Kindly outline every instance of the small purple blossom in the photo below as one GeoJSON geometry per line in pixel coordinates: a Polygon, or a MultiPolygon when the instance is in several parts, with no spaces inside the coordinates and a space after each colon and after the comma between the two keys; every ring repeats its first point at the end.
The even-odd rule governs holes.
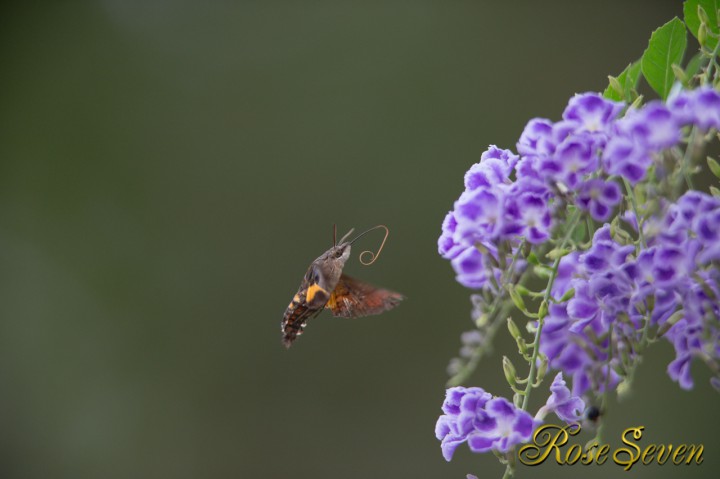
{"type": "Polygon", "coordinates": [[[539,171],[546,178],[561,182],[569,188],[574,189],[585,175],[596,171],[598,166],[598,159],[594,147],[592,139],[588,136],[575,136],[569,137],[558,146],[554,154],[540,160],[539,171]]]}
{"type": "Polygon", "coordinates": [[[643,142],[632,136],[619,134],[610,138],[603,153],[602,162],[605,170],[608,174],[621,176],[634,185],[645,177],[647,170],[652,162],[652,157],[651,152],[643,142]]]}
{"type": "Polygon", "coordinates": [[[656,152],[673,146],[681,140],[681,122],[665,104],[659,101],[653,101],[645,105],[642,109],[632,110],[621,120],[617,122],[617,128],[622,135],[628,136],[645,145],[649,151],[656,152]]]}
{"type": "Polygon", "coordinates": [[[441,449],[446,460],[450,461],[457,447],[466,441],[471,451],[479,453],[493,451],[506,454],[515,446],[530,440],[535,427],[539,424],[525,411],[519,409],[504,398],[494,398],[481,388],[475,387],[470,388],[457,387],[446,390],[446,398],[442,407],[444,414],[439,417],[435,431],[437,439],[441,440],[441,449]]]}
{"type": "Polygon", "coordinates": [[[517,148],[518,152],[524,156],[533,156],[550,154],[555,150],[555,145],[551,143],[553,125],[551,121],[546,119],[537,118],[530,121],[526,126],[518,141],[517,148]]]}
{"type": "Polygon", "coordinates": [[[573,423],[579,421],[585,409],[585,402],[580,398],[573,395],[567,387],[561,372],[556,375],[550,388],[551,394],[546,403],[537,413],[536,418],[542,420],[549,413],[554,412],[559,418],[567,423],[573,423]]]}
{"type": "Polygon", "coordinates": [[[563,119],[578,122],[580,131],[595,132],[604,131],[609,128],[612,123],[622,110],[624,105],[621,103],[608,100],[598,94],[590,91],[589,93],[579,94],[571,98],[563,114],[563,119]]]}
{"type": "Polygon", "coordinates": [[[709,86],[701,86],[695,90],[689,91],[682,90],[670,96],[668,103],[669,107],[677,119],[683,124],[693,124],[703,131],[707,131],[711,129],[720,130],[720,92],[709,86]]]}
{"type": "Polygon", "coordinates": [[[604,222],[608,220],[612,214],[615,206],[621,201],[622,195],[619,186],[614,182],[596,178],[587,181],[583,183],[579,190],[577,200],[580,207],[584,210],[589,212],[593,219],[600,222],[604,222]]]}
{"type": "Polygon", "coordinates": [[[444,219],[442,226],[442,233],[438,241],[438,251],[441,256],[447,259],[453,259],[463,251],[468,247],[461,245],[455,241],[454,236],[457,226],[457,222],[454,216],[453,212],[449,212],[444,219]]]}

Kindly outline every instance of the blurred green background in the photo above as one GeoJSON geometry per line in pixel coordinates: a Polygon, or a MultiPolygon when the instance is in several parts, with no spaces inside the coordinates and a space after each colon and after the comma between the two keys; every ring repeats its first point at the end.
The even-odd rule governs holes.
{"type": "MultiPolygon", "coordinates": [[[[433,431],[443,398],[447,362],[458,352],[460,332],[471,328],[468,292],[455,282],[450,265],[435,253],[441,221],[462,188],[462,175],[490,143],[512,149],[525,123],[535,115],[557,119],[573,93],[605,88],[607,78],[641,55],[652,30],[682,12],[680,1],[550,2],[219,2],[106,0],[97,2],[2,2],[0,13],[0,478],[464,478],[464,473],[500,478],[503,469],[491,455],[472,455],[462,446],[451,464],[444,461],[433,431]],[[391,313],[362,320],[340,320],[323,313],[289,352],[280,345],[280,319],[309,263],[331,245],[333,222],[342,231],[386,223],[392,230],[381,259],[371,267],[360,266],[354,253],[346,272],[406,294],[408,300],[391,313]]],[[[608,435],[616,440],[626,426],[646,425],[645,443],[705,443],[705,463],[690,467],[636,467],[627,475],[649,477],[718,477],[717,396],[702,365],[694,364],[696,390],[683,393],[664,373],[673,351],[664,343],[653,349],[640,369],[634,396],[609,412],[608,435]]],[[[510,395],[501,374],[501,354],[515,354],[505,337],[469,382],[498,395],[510,395]]],[[[520,477],[604,477],[622,472],[616,465],[563,467],[549,464],[519,471],[520,477]]],[[[381,234],[377,233],[359,248],[374,248],[381,234]]]]}

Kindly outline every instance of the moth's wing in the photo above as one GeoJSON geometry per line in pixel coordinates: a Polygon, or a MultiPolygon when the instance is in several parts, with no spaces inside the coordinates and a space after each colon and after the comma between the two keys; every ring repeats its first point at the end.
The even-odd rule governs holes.
{"type": "Polygon", "coordinates": [[[339,317],[354,318],[378,314],[391,309],[398,305],[405,297],[401,294],[366,283],[343,274],[325,307],[331,310],[334,316],[339,317]]]}
{"type": "Polygon", "coordinates": [[[307,319],[320,313],[332,294],[317,284],[317,276],[312,265],[311,266],[302,281],[299,289],[289,304],[285,311],[281,325],[281,329],[283,334],[282,342],[288,348],[291,346],[295,339],[303,333],[307,319]]]}

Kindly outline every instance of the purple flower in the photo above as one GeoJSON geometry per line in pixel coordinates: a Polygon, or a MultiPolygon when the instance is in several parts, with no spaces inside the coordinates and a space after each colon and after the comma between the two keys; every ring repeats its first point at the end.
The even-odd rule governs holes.
{"type": "Polygon", "coordinates": [[[505,176],[507,177],[519,160],[519,156],[515,154],[511,151],[506,149],[501,149],[494,145],[490,145],[486,151],[481,155],[481,162],[487,160],[492,159],[496,159],[500,160],[507,165],[507,172],[508,172],[505,176]]]}
{"type": "Polygon", "coordinates": [[[507,197],[507,208],[506,223],[503,230],[505,234],[523,236],[532,244],[539,244],[544,242],[549,238],[549,234],[552,227],[552,212],[547,201],[548,191],[542,184],[529,179],[516,182],[511,189],[507,197]]]}
{"type": "Polygon", "coordinates": [[[473,289],[478,289],[483,287],[488,280],[486,259],[476,248],[471,246],[462,251],[462,252],[450,261],[456,273],[456,278],[459,283],[466,287],[473,289]]]}
{"type": "Polygon", "coordinates": [[[502,453],[507,453],[516,445],[529,441],[536,425],[532,417],[527,412],[517,408],[505,398],[495,398],[487,402],[484,411],[479,411],[476,430],[468,436],[468,445],[472,452],[487,452],[492,450],[502,453]]]}
{"type": "Polygon", "coordinates": [[[693,379],[690,373],[690,366],[693,355],[702,348],[702,343],[699,336],[702,332],[702,326],[692,324],[686,319],[682,319],[670,329],[668,333],[668,337],[673,343],[676,353],[676,359],[669,364],[667,370],[669,377],[680,384],[680,387],[686,390],[692,389],[694,385],[693,379]]]}
{"type": "Polygon", "coordinates": [[[591,248],[589,249],[579,257],[579,262],[583,264],[587,272],[591,273],[605,271],[611,268],[617,268],[624,264],[626,257],[634,251],[633,245],[621,245],[614,241],[610,234],[610,225],[606,224],[595,232],[591,248]]]}
{"type": "Polygon", "coordinates": [[[693,123],[701,130],[706,131],[713,129],[720,130],[720,92],[714,89],[710,86],[701,86],[695,90],[689,91],[680,91],[676,94],[672,95],[668,100],[668,104],[675,117],[683,124],[693,123]]]}
{"type": "Polygon", "coordinates": [[[442,407],[444,414],[439,417],[435,431],[437,439],[441,440],[441,447],[445,460],[450,461],[457,447],[465,441],[469,447],[473,452],[483,452],[494,451],[507,454],[515,445],[530,441],[534,428],[539,424],[527,412],[517,408],[504,398],[494,398],[481,388],[476,387],[470,388],[456,387],[446,390],[446,398],[442,407]]]}
{"type": "Polygon", "coordinates": [[[554,150],[554,144],[552,144],[552,135],[553,125],[550,120],[539,118],[535,118],[528,122],[517,144],[517,149],[520,154],[524,156],[544,155],[551,154],[554,150]]]}
{"type": "Polygon", "coordinates": [[[656,152],[675,145],[681,140],[681,122],[665,104],[660,101],[652,101],[640,109],[632,110],[621,120],[617,121],[617,128],[623,134],[629,136],[642,143],[650,150],[656,152]]]}
{"type": "Polygon", "coordinates": [[[454,215],[457,223],[455,237],[458,242],[469,244],[474,244],[481,241],[495,239],[501,231],[504,218],[504,193],[497,188],[479,188],[474,190],[464,192],[455,204],[454,215]]]}
{"type": "Polygon", "coordinates": [[[443,258],[452,259],[459,255],[459,254],[468,247],[455,242],[454,236],[457,226],[457,222],[452,212],[449,212],[444,219],[442,226],[442,233],[438,241],[438,252],[443,258]]]}
{"type": "Polygon", "coordinates": [[[579,124],[580,131],[594,132],[598,132],[606,130],[622,110],[625,104],[607,100],[597,93],[590,92],[588,93],[578,94],[571,98],[563,114],[563,119],[575,121],[579,124]]]}
{"type": "Polygon", "coordinates": [[[598,166],[598,160],[592,139],[588,136],[574,136],[569,137],[558,146],[554,154],[540,160],[539,165],[539,171],[545,178],[560,181],[573,190],[580,181],[584,175],[594,172],[598,166]]]}
{"type": "Polygon", "coordinates": [[[488,188],[501,183],[507,178],[510,172],[510,168],[508,164],[501,159],[493,158],[488,158],[472,166],[465,175],[465,186],[468,191],[471,191],[481,187],[488,188]]]}
{"type": "Polygon", "coordinates": [[[443,455],[447,461],[450,461],[457,447],[467,440],[468,434],[474,430],[473,420],[477,415],[478,410],[482,409],[492,396],[481,388],[475,387],[471,388],[455,387],[446,390],[446,397],[441,408],[445,414],[439,417],[436,425],[435,432],[437,439],[441,440],[441,447],[443,455]]]}
{"type": "Polygon", "coordinates": [[[561,372],[556,375],[556,376],[550,388],[551,394],[546,403],[537,413],[536,418],[541,420],[549,413],[554,412],[559,418],[567,423],[573,423],[579,421],[585,408],[585,403],[581,398],[572,395],[569,389],[567,388],[561,372]]]}
{"type": "Polygon", "coordinates": [[[607,173],[620,176],[626,179],[633,185],[644,178],[647,170],[652,162],[651,152],[644,143],[629,135],[622,135],[618,134],[611,137],[608,142],[602,156],[602,162],[607,173]]]}
{"type": "Polygon", "coordinates": [[[580,188],[577,198],[578,204],[584,211],[589,211],[592,218],[603,223],[609,219],[615,207],[620,201],[622,197],[619,186],[614,181],[607,181],[597,178],[584,182],[580,188]]]}
{"type": "Polygon", "coordinates": [[[694,114],[695,112],[694,122],[701,130],[706,131],[711,129],[720,130],[720,93],[709,86],[695,90],[693,100],[694,114]]]}

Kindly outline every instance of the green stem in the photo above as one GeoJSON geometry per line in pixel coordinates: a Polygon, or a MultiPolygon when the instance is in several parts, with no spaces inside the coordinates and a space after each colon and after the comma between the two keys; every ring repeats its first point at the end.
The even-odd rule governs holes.
{"type": "Polygon", "coordinates": [[[594,236],[595,232],[594,223],[591,217],[589,215],[587,218],[587,224],[588,232],[587,236],[588,240],[592,240],[594,236]]]}
{"type": "Polygon", "coordinates": [[[720,42],[719,40],[711,55],[709,63],[704,75],[702,84],[707,84],[710,80],[712,69],[716,62],[715,61],[720,51],[720,42]]]}
{"type": "Polygon", "coordinates": [[[695,147],[696,138],[697,130],[694,125],[691,130],[685,152],[682,158],[681,163],[681,170],[686,182],[688,189],[694,189],[691,177],[688,170],[688,166],[692,159],[695,147]]]}
{"type": "MultiPolygon", "coordinates": [[[[505,302],[502,307],[492,319],[490,324],[485,331],[483,342],[475,351],[467,363],[453,376],[447,382],[448,387],[458,386],[464,382],[475,370],[479,362],[488,350],[488,347],[492,342],[495,335],[500,326],[505,324],[505,318],[511,307],[512,303],[505,302]]],[[[496,297],[494,304],[499,302],[500,295],[496,297]]],[[[495,305],[491,310],[496,310],[495,305]]]]}
{"type": "MultiPolygon", "coordinates": [[[[613,324],[611,323],[609,328],[608,347],[606,365],[606,372],[605,385],[602,397],[600,410],[604,413],[607,411],[607,407],[609,395],[610,371],[610,363],[612,356],[613,324]]],[[[602,434],[604,427],[604,420],[601,420],[598,427],[595,439],[598,443],[602,443],[602,434]]]]}
{"type": "MultiPolygon", "coordinates": [[[[546,313],[538,317],[538,325],[532,347],[533,349],[530,365],[530,369],[528,377],[528,382],[524,392],[522,407],[526,411],[529,405],[530,394],[536,379],[537,367],[537,358],[539,353],[540,339],[546,313]]],[[[562,256],[558,256],[554,261],[551,273],[545,292],[543,302],[547,306],[549,303],[552,289],[558,270],[562,256]]],[[[576,210],[569,223],[567,232],[560,245],[560,249],[564,248],[580,218],[580,211],[576,210]]]]}
{"type": "Polygon", "coordinates": [[[642,246],[645,248],[646,244],[644,236],[643,229],[642,219],[639,213],[635,196],[634,191],[632,187],[627,179],[623,178],[626,190],[630,199],[632,209],[635,215],[638,229],[639,238],[642,246]]]}
{"type": "MultiPolygon", "coordinates": [[[[493,338],[500,326],[505,323],[505,319],[511,307],[512,303],[504,302],[505,297],[504,293],[506,285],[512,281],[512,276],[515,265],[520,255],[525,244],[525,240],[523,240],[518,247],[516,253],[514,254],[507,272],[509,276],[508,278],[502,278],[502,287],[498,286],[498,293],[493,302],[490,308],[490,313],[494,315],[490,323],[490,326],[486,329],[483,343],[476,349],[467,364],[463,367],[452,377],[447,382],[447,387],[457,386],[461,384],[473,373],[484,354],[487,350],[488,345],[492,343],[493,338]]],[[[519,284],[522,280],[522,276],[517,281],[519,284]]]]}

